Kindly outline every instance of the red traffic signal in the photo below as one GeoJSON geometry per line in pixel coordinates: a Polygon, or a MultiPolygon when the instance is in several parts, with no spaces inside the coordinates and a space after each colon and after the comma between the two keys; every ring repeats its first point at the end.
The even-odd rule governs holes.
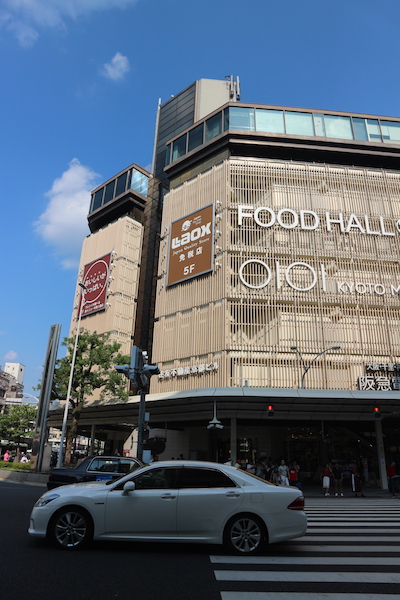
{"type": "Polygon", "coordinates": [[[373,411],[375,419],[380,419],[381,417],[380,407],[374,406],[373,411]]]}
{"type": "Polygon", "coordinates": [[[269,417],[273,417],[274,415],[274,406],[271,404],[267,406],[267,416],[269,417]]]}

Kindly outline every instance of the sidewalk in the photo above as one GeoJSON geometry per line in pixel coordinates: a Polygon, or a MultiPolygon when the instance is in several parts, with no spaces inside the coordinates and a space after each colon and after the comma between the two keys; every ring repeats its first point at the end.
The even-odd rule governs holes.
{"type": "MultiPolygon", "coordinates": [[[[394,497],[388,490],[382,490],[381,488],[371,487],[364,486],[363,493],[366,498],[370,498],[391,499],[396,498],[400,500],[400,494],[396,494],[394,497]]],[[[305,483],[302,490],[305,498],[310,497],[318,497],[322,498],[325,497],[323,490],[321,485],[310,483],[305,483]]],[[[344,498],[355,498],[354,492],[348,487],[344,486],[343,488],[344,498]]],[[[335,493],[334,488],[330,488],[330,497],[335,499],[335,493]]],[[[337,498],[340,499],[341,497],[337,498]]]]}

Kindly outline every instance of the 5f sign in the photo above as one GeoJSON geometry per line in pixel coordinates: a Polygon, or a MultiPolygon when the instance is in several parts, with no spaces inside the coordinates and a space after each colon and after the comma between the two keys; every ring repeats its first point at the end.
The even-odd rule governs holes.
{"type": "Polygon", "coordinates": [[[213,267],[214,216],[214,206],[211,204],[172,223],[170,231],[170,239],[168,259],[168,264],[167,285],[170,286],[175,284],[211,271],[213,267]]]}

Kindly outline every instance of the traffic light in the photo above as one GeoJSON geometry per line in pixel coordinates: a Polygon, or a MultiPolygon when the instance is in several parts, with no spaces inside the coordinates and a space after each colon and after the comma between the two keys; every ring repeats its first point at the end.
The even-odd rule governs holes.
{"type": "Polygon", "coordinates": [[[124,375],[134,383],[137,387],[141,387],[141,383],[140,374],[143,367],[143,355],[142,350],[136,346],[132,346],[130,365],[115,365],[115,368],[119,374],[120,373],[124,375]]]}
{"type": "Polygon", "coordinates": [[[380,419],[381,417],[380,407],[376,406],[374,406],[373,410],[375,419],[380,419]]]}
{"type": "Polygon", "coordinates": [[[147,388],[149,384],[151,376],[160,373],[159,369],[157,365],[151,365],[147,363],[147,353],[142,351],[141,349],[136,346],[132,346],[130,365],[114,365],[117,372],[122,374],[132,381],[138,390],[147,388]]]}
{"type": "Polygon", "coordinates": [[[271,404],[270,403],[267,407],[267,416],[269,417],[273,417],[274,415],[274,406],[271,404]]]}

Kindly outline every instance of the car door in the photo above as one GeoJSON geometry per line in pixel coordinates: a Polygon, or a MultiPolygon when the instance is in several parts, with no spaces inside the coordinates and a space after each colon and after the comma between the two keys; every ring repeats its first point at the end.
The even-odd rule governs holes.
{"type": "Polygon", "coordinates": [[[171,467],[153,467],[131,478],[135,485],[135,491],[124,493],[122,483],[109,492],[106,504],[105,519],[106,532],[115,534],[150,537],[175,537],[177,533],[176,513],[177,499],[176,479],[179,468],[171,467]]]}
{"type": "Polygon", "coordinates": [[[185,466],[180,473],[178,481],[179,493],[177,511],[177,525],[179,537],[216,537],[227,519],[238,511],[243,501],[244,493],[240,487],[224,473],[218,469],[199,467],[189,467],[185,466]]]}

